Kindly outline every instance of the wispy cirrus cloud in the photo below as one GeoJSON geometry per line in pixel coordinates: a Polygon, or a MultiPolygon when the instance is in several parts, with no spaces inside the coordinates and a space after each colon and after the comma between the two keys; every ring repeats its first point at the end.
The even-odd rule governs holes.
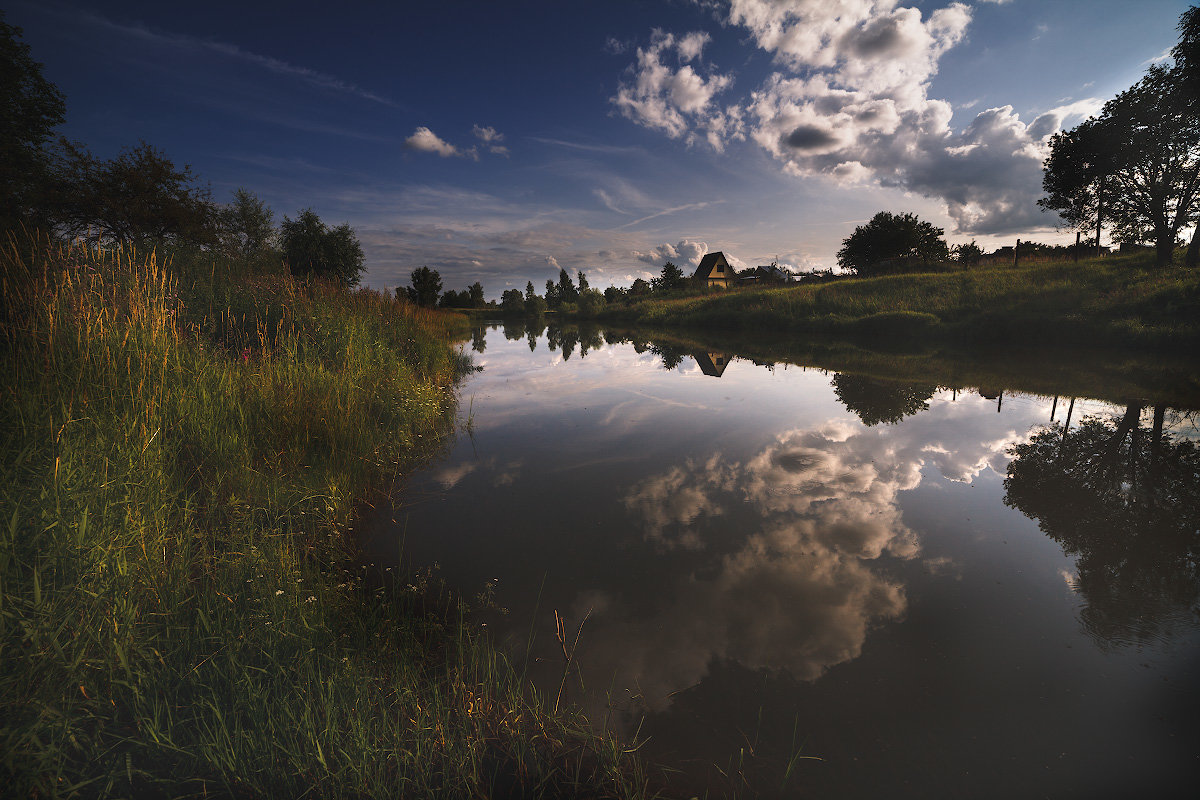
{"type": "Polygon", "coordinates": [[[389,98],[344,79],[324,72],[246,49],[233,43],[158,29],[140,22],[118,22],[96,13],[68,6],[50,5],[46,10],[57,15],[84,22],[91,27],[108,33],[178,50],[205,52],[256,66],[277,75],[295,78],[315,88],[352,96],[394,108],[402,108],[400,104],[389,98]]]}

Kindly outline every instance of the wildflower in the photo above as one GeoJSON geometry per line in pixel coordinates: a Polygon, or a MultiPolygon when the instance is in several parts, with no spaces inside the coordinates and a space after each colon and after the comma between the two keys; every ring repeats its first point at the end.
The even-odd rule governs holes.
{"type": "Polygon", "coordinates": [[[249,347],[245,347],[241,352],[240,356],[242,363],[248,363],[251,354],[251,350],[249,347]]]}
{"type": "Polygon", "coordinates": [[[311,595],[306,599],[305,603],[311,603],[316,601],[317,600],[316,596],[312,595],[311,595]]]}
{"type": "Polygon", "coordinates": [[[282,595],[284,592],[284,590],[280,589],[275,592],[276,596],[282,595]]]}

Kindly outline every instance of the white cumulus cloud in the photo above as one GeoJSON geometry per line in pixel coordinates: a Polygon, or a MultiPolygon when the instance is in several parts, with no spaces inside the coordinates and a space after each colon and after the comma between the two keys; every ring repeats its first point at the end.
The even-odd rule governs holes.
{"type": "Polygon", "coordinates": [[[655,29],[648,48],[638,48],[633,80],[622,82],[612,102],[632,121],[690,143],[703,139],[719,152],[731,141],[749,138],[781,163],[785,171],[796,176],[820,176],[842,185],[878,183],[942,200],[959,233],[1006,233],[1045,225],[1049,220],[1034,204],[1041,191],[1041,166],[1048,138],[1069,118],[1086,116],[1100,105],[1087,99],[1053,109],[1026,123],[1010,106],[985,109],[961,130],[951,126],[954,109],[947,101],[929,96],[941,56],[964,40],[973,12],[965,3],[952,2],[925,15],[917,8],[900,7],[898,0],[730,0],[725,22],[748,33],[747,41],[771,56],[774,69],[759,86],[740,98],[727,97],[733,78],[710,65],[703,76],[690,65],[700,57],[709,35],[695,32],[682,37],[655,29]]]}
{"type": "Polygon", "coordinates": [[[405,141],[405,146],[410,149],[422,152],[434,153],[442,157],[449,157],[461,155],[459,149],[439,137],[428,127],[420,126],[405,141]]]}

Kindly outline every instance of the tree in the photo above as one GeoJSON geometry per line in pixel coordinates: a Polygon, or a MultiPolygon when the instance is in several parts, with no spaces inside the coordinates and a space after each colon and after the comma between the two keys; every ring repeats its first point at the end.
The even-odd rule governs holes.
{"type": "Polygon", "coordinates": [[[484,290],[481,283],[477,281],[469,286],[467,291],[468,297],[469,307],[474,308],[482,308],[485,304],[484,290]]]}
{"type": "Polygon", "coordinates": [[[973,239],[971,242],[957,245],[951,248],[951,257],[960,264],[967,266],[978,264],[983,255],[983,251],[978,246],[973,239]]]}
{"type": "Polygon", "coordinates": [[[442,308],[462,308],[469,307],[470,300],[469,293],[465,291],[461,292],[451,289],[444,292],[439,299],[437,305],[442,308]]]}
{"type": "Polygon", "coordinates": [[[623,301],[627,295],[627,290],[614,286],[610,286],[605,289],[603,293],[606,303],[611,304],[623,301]]]}
{"type": "MultiPolygon", "coordinates": [[[[1180,40],[1172,51],[1176,66],[1179,70],[1182,94],[1191,104],[1193,113],[1200,113],[1196,108],[1200,103],[1200,6],[1192,6],[1182,14],[1177,28],[1180,33],[1180,40]]],[[[1194,267],[1200,264],[1200,223],[1195,228],[1185,258],[1185,266],[1194,267]]]]}
{"type": "Polygon", "coordinates": [[[928,403],[938,388],[932,385],[897,383],[849,373],[837,373],[832,380],[832,386],[838,399],[868,427],[883,423],[897,424],[906,417],[930,408],[928,403]]]}
{"type": "Polygon", "coordinates": [[[1099,116],[1051,139],[1051,152],[1044,165],[1044,186],[1047,196],[1038,202],[1044,208],[1057,211],[1067,223],[1079,228],[1104,215],[1110,218],[1116,240],[1129,243],[1154,242],[1159,266],[1169,265],[1181,230],[1196,219],[1200,187],[1200,109],[1185,87],[1185,72],[1178,67],[1152,66],[1138,83],[1106,103],[1099,116]]]}
{"type": "Polygon", "coordinates": [[[20,41],[22,29],[7,24],[0,12],[0,230],[24,222],[38,224],[43,222],[39,210],[50,182],[50,156],[48,147],[53,131],[65,118],[64,94],[42,76],[42,65],[31,58],[29,46],[20,41]]]}
{"type": "Polygon", "coordinates": [[[632,296],[636,296],[648,294],[653,288],[649,282],[642,278],[638,278],[634,280],[629,289],[628,294],[632,296]]]}
{"type": "Polygon", "coordinates": [[[327,227],[312,209],[305,209],[294,221],[285,216],[281,228],[280,237],[285,260],[294,275],[311,275],[333,279],[347,286],[357,286],[364,268],[364,257],[362,249],[351,227],[345,224],[332,228],[327,227]]]}
{"type": "Polygon", "coordinates": [[[578,290],[581,295],[590,288],[585,273],[581,270],[577,272],[578,282],[578,290]]]}
{"type": "Polygon", "coordinates": [[[571,278],[565,270],[560,268],[560,272],[558,284],[558,297],[560,304],[573,303],[578,301],[579,292],[571,278]]]}
{"type": "Polygon", "coordinates": [[[879,212],[865,225],[860,226],[846,239],[837,254],[838,265],[845,269],[853,269],[859,275],[874,275],[911,269],[913,264],[926,265],[931,262],[944,261],[949,257],[949,249],[943,238],[944,231],[910,213],[895,215],[889,212],[879,212]]]}
{"type": "Polygon", "coordinates": [[[436,306],[442,287],[442,283],[438,270],[430,270],[426,265],[412,271],[410,277],[412,286],[405,289],[411,302],[424,307],[432,307],[436,306]]]}
{"type": "Polygon", "coordinates": [[[1200,614],[1200,576],[1195,568],[1200,554],[1200,479],[1200,446],[1185,436],[1174,437],[1163,429],[1167,409],[1155,407],[1149,431],[1143,424],[1140,404],[1128,404],[1123,414],[1114,418],[1089,417],[1069,432],[1056,425],[1044,428],[1010,451],[1013,458],[1006,473],[1004,502],[1036,521],[1043,532],[1062,546],[1064,553],[1077,559],[1075,586],[1086,602],[1079,614],[1086,630],[1104,647],[1139,641],[1162,641],[1200,614]]]}
{"type": "Polygon", "coordinates": [[[502,292],[500,305],[501,311],[507,314],[523,314],[525,310],[526,300],[521,291],[517,289],[507,289],[502,292]]]}
{"type": "Polygon", "coordinates": [[[198,184],[198,178],[187,164],[180,169],[161,151],[145,142],[123,150],[114,158],[106,161],[98,158],[80,144],[62,140],[60,157],[55,166],[55,185],[50,212],[62,233],[73,238],[87,237],[90,241],[129,244],[178,244],[211,245],[215,243],[218,215],[209,188],[198,184]]]}
{"type": "Polygon", "coordinates": [[[577,308],[579,315],[587,317],[594,316],[605,307],[606,303],[604,294],[595,289],[588,288],[580,292],[577,308]]]}
{"type": "Polygon", "coordinates": [[[552,309],[558,309],[562,301],[559,286],[552,280],[548,279],[546,283],[545,301],[548,307],[552,309]]]}
{"type": "Polygon", "coordinates": [[[247,262],[261,257],[272,250],[277,238],[273,211],[254,195],[241,187],[234,192],[233,202],[221,208],[218,215],[217,235],[219,247],[226,255],[247,262]]]}
{"type": "Polygon", "coordinates": [[[687,279],[681,269],[672,262],[668,261],[664,264],[659,277],[651,280],[651,289],[658,291],[667,291],[675,289],[683,288],[686,284],[687,279]]]}

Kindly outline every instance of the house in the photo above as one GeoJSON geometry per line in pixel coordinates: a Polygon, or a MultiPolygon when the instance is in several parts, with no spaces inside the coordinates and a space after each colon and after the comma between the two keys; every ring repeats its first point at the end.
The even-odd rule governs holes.
{"type": "Polygon", "coordinates": [[[731,357],[724,353],[717,353],[697,352],[692,355],[704,375],[720,378],[728,365],[731,357]]]}
{"type": "Polygon", "coordinates": [[[779,266],[776,261],[767,266],[759,266],[752,270],[747,270],[737,277],[737,285],[781,285],[794,282],[798,279],[793,273],[779,266]]]}
{"type": "Polygon", "coordinates": [[[712,287],[728,288],[736,282],[736,274],[721,251],[705,254],[692,278],[699,284],[712,287]]]}

